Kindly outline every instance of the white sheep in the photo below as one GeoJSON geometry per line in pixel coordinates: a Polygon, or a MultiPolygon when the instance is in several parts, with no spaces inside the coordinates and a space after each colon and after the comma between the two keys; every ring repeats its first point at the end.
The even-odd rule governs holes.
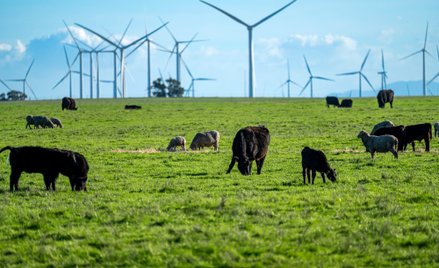
{"type": "Polygon", "coordinates": [[[360,138],[366,148],[366,151],[371,153],[372,160],[374,157],[375,152],[392,152],[395,158],[398,158],[397,147],[398,149],[398,141],[396,137],[392,135],[385,135],[379,136],[371,135],[365,131],[363,130],[358,134],[357,138],[360,138]]]}

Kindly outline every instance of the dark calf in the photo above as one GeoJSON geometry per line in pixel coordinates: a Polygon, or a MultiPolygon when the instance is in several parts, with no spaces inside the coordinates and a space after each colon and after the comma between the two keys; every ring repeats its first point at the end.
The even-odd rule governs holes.
{"type": "Polygon", "coordinates": [[[398,141],[398,151],[403,151],[404,147],[404,142],[403,144],[404,136],[404,126],[400,125],[401,126],[387,127],[381,128],[375,131],[376,132],[372,135],[380,136],[385,135],[392,135],[396,137],[398,141]]]}
{"type": "Polygon", "coordinates": [[[326,99],[326,104],[329,109],[330,104],[331,105],[332,105],[336,107],[340,106],[338,98],[334,96],[327,96],[326,99]]]}
{"type": "Polygon", "coordinates": [[[352,108],[353,100],[351,99],[343,99],[340,105],[339,104],[339,108],[352,108]]]}
{"type": "Polygon", "coordinates": [[[84,156],[76,152],[65,150],[47,148],[26,146],[24,147],[13,147],[7,146],[0,150],[0,153],[6,150],[10,150],[9,162],[11,166],[10,183],[10,191],[18,190],[18,184],[20,176],[22,172],[31,173],[40,173],[43,175],[45,184],[47,190],[55,190],[55,183],[60,173],[69,178],[72,190],[86,190],[86,184],[89,167],[87,161],[84,156]]]}
{"type": "Polygon", "coordinates": [[[142,108],[141,106],[137,105],[125,105],[125,109],[128,110],[137,110],[142,108]]]}
{"type": "Polygon", "coordinates": [[[257,174],[261,174],[262,167],[267,153],[270,140],[269,130],[263,126],[249,126],[238,131],[234,139],[232,148],[233,154],[231,162],[227,171],[229,174],[235,163],[238,162],[238,168],[242,175],[251,175],[252,163],[254,161],[256,161],[257,167],[257,174]]]}
{"type": "Polygon", "coordinates": [[[404,151],[405,151],[408,144],[411,143],[412,145],[413,151],[415,151],[415,145],[414,141],[419,141],[424,140],[425,144],[425,151],[429,153],[430,145],[430,141],[432,137],[432,125],[429,123],[423,123],[425,124],[410,125],[405,127],[404,132],[404,151]]]}
{"type": "Polygon", "coordinates": [[[336,169],[331,169],[326,157],[323,152],[319,150],[315,150],[305,146],[301,153],[302,159],[302,163],[303,183],[306,184],[306,176],[308,179],[308,183],[311,183],[310,176],[312,170],[312,183],[313,185],[316,175],[316,171],[320,172],[324,183],[326,182],[325,173],[330,181],[335,182],[336,180],[336,169]]]}

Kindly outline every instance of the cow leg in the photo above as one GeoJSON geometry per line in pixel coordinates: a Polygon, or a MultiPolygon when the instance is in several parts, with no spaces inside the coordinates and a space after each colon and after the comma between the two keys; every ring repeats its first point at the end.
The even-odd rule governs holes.
{"type": "Polygon", "coordinates": [[[228,169],[226,173],[227,174],[229,174],[231,171],[235,164],[236,159],[233,157],[232,158],[232,159],[228,169]]]}
{"type": "Polygon", "coordinates": [[[426,148],[425,151],[428,152],[430,151],[430,141],[428,136],[424,139],[426,148]]]}
{"type": "Polygon", "coordinates": [[[51,179],[50,175],[46,174],[43,174],[45,186],[46,186],[46,190],[50,190],[51,179]]]}
{"type": "Polygon", "coordinates": [[[248,167],[248,175],[251,175],[252,173],[252,167],[253,161],[250,161],[250,163],[248,167]]]}
{"type": "Polygon", "coordinates": [[[395,158],[398,159],[398,154],[396,150],[392,148],[392,150],[391,151],[395,158]]]}
{"type": "Polygon", "coordinates": [[[322,171],[321,174],[324,184],[325,182],[326,184],[326,180],[325,175],[322,171]]]}
{"type": "Polygon", "coordinates": [[[414,141],[411,143],[412,145],[413,152],[415,152],[415,142],[414,141]]]}
{"type": "Polygon", "coordinates": [[[374,157],[375,151],[373,150],[369,153],[371,153],[371,158],[374,159],[374,157]]]}
{"type": "Polygon", "coordinates": [[[309,184],[311,183],[311,171],[308,167],[307,170],[308,185],[309,184]]]}
{"type": "Polygon", "coordinates": [[[314,182],[316,175],[316,170],[313,169],[312,172],[312,184],[314,184],[314,182]]]}
{"type": "Polygon", "coordinates": [[[265,157],[263,158],[259,159],[261,160],[256,160],[257,168],[257,173],[258,175],[261,174],[262,167],[264,163],[265,157]]]}
{"type": "Polygon", "coordinates": [[[21,171],[15,170],[11,170],[10,181],[10,190],[11,192],[15,191],[13,190],[18,191],[18,184],[19,178],[21,175],[21,171]]]}
{"type": "Polygon", "coordinates": [[[302,169],[303,181],[303,183],[306,184],[306,169],[304,166],[302,169]]]}
{"type": "Polygon", "coordinates": [[[393,100],[392,102],[388,102],[390,103],[390,107],[393,108],[393,100]]]}

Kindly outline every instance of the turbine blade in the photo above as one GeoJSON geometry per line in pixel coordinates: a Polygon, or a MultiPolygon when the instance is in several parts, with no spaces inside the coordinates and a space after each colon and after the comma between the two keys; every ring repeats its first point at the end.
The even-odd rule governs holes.
{"type": "Polygon", "coordinates": [[[123,39],[125,36],[133,20],[133,18],[131,18],[126,28],[125,27],[125,32],[124,30],[123,34],[118,43],[119,46],[121,46],[123,39]]]}
{"type": "MultiPolygon", "coordinates": [[[[94,34],[99,37],[103,40],[117,48],[120,48],[120,46],[109,39],[100,34],[89,28],[78,23],[76,23],[74,24],[94,34]]],[[[79,49],[79,46],[78,47],[79,49]]]]}
{"type": "Polygon", "coordinates": [[[303,87],[301,85],[291,80],[291,83],[299,87],[303,87]]]}
{"type": "Polygon", "coordinates": [[[373,91],[376,92],[372,85],[366,76],[365,76],[362,72],[361,75],[366,81],[373,91]]]}
{"type": "Polygon", "coordinates": [[[429,51],[425,50],[424,50],[426,54],[430,55],[433,59],[434,57],[429,51]]]}
{"type": "Polygon", "coordinates": [[[369,49],[364,59],[360,69],[360,73],[362,71],[364,67],[370,53],[371,49],[369,49]]]}
{"type": "Polygon", "coordinates": [[[122,47],[124,49],[126,49],[134,45],[140,41],[144,39],[146,39],[153,34],[158,31],[162,28],[166,26],[169,23],[167,22],[165,23],[151,32],[141,37],[127,45],[122,47]]]}
{"type": "Polygon", "coordinates": [[[33,59],[33,60],[29,67],[27,71],[24,79],[26,79],[34,63],[35,59],[33,59]]]}
{"type": "MultiPolygon", "coordinates": [[[[169,27],[166,26],[165,28],[167,31],[171,36],[175,43],[176,41],[177,43],[177,40],[173,34],[170,30],[169,27]]],[[[162,23],[165,24],[165,22],[161,19],[163,18],[159,18],[162,23]]]]}
{"type": "Polygon", "coordinates": [[[235,16],[215,6],[209,3],[202,0],[199,1],[219,11],[232,19],[241,24],[247,27],[252,27],[235,16]]]}
{"type": "Polygon", "coordinates": [[[415,52],[407,56],[400,59],[400,60],[404,60],[419,53],[423,52],[422,48],[421,50],[415,52]]]}
{"type": "Polygon", "coordinates": [[[381,48],[381,52],[382,56],[381,54],[382,58],[382,69],[384,73],[385,71],[385,67],[384,58],[383,51],[381,48]]]}
{"type": "Polygon", "coordinates": [[[323,80],[329,81],[333,81],[335,80],[331,79],[319,76],[315,76],[312,78],[323,80]]]}
{"type": "Polygon", "coordinates": [[[439,47],[437,44],[436,46],[437,50],[437,54],[438,60],[439,62],[439,47]]]}
{"type": "Polygon", "coordinates": [[[22,82],[25,80],[23,79],[8,79],[5,81],[18,82],[22,82]]]}
{"type": "Polygon", "coordinates": [[[70,70],[70,66],[71,66],[69,61],[66,49],[66,48],[65,44],[63,47],[66,60],[67,65],[70,70]]]}
{"type": "Polygon", "coordinates": [[[253,28],[256,27],[272,17],[279,13],[285,9],[289,6],[293,4],[293,3],[297,1],[298,0],[294,0],[292,1],[276,11],[266,17],[262,19],[258,22],[252,25],[253,28]]]}
{"type": "Polygon", "coordinates": [[[70,71],[68,72],[52,87],[52,91],[53,90],[67,78],[70,73],[70,71]]]}
{"type": "Polygon", "coordinates": [[[439,77],[439,73],[438,73],[426,84],[428,85],[434,81],[435,79],[439,77]]]}
{"type": "Polygon", "coordinates": [[[191,40],[186,42],[186,43],[185,47],[181,50],[180,54],[182,54],[186,49],[194,40],[198,34],[199,33],[195,34],[191,40]]]}
{"type": "Polygon", "coordinates": [[[311,78],[310,78],[299,94],[299,96],[304,92],[307,87],[311,82],[311,78]]]}
{"type": "Polygon", "coordinates": [[[67,25],[65,21],[63,19],[63,22],[66,28],[69,33],[69,34],[73,40],[75,44],[77,49],[79,50],[80,49],[79,44],[78,44],[76,39],[70,29],[67,25]]]}
{"type": "Polygon", "coordinates": [[[78,52],[77,54],[69,67],[69,71],[71,68],[75,63],[79,57],[80,54],[78,52]]]}
{"type": "Polygon", "coordinates": [[[202,81],[214,81],[217,79],[209,78],[196,78],[193,80],[202,81]]]}
{"type": "Polygon", "coordinates": [[[181,58],[181,62],[182,61],[184,66],[188,73],[191,78],[194,79],[193,75],[192,74],[184,60],[181,58]]]}
{"type": "Polygon", "coordinates": [[[12,90],[4,81],[0,79],[0,81],[7,89],[12,90]]]}
{"type": "Polygon", "coordinates": [[[36,101],[38,99],[34,91],[28,82],[27,81],[25,82],[28,87],[33,95],[36,101]]]}
{"type": "Polygon", "coordinates": [[[424,51],[426,48],[428,34],[428,30],[429,24],[427,21],[426,31],[425,36],[424,47],[424,51]]]}
{"type": "Polygon", "coordinates": [[[356,72],[350,72],[346,73],[336,74],[337,76],[341,76],[354,75],[360,73],[358,71],[356,72]]]}
{"type": "Polygon", "coordinates": [[[305,56],[304,57],[304,58],[308,72],[311,76],[312,76],[312,75],[309,65],[305,56]]]}

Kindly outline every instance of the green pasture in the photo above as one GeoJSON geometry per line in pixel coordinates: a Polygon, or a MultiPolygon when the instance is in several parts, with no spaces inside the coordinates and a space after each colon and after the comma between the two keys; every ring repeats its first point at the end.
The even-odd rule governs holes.
{"type": "Polygon", "coordinates": [[[77,151],[85,155],[90,165],[88,192],[71,192],[68,178],[59,176],[56,192],[46,191],[41,174],[22,174],[18,192],[9,192],[10,165],[6,162],[9,152],[3,152],[0,157],[0,266],[7,267],[310,267],[437,267],[439,262],[439,146],[437,138],[433,139],[430,153],[424,152],[424,143],[417,143],[415,152],[409,150],[400,154],[396,161],[390,153],[378,154],[373,161],[356,135],[362,129],[370,131],[375,124],[386,119],[402,125],[439,121],[439,97],[395,97],[394,108],[378,109],[375,98],[354,99],[353,109],[326,108],[324,99],[139,99],[77,100],[78,111],[61,111],[61,101],[0,102],[0,147],[32,145],[55,147],[77,151]],[[231,159],[231,145],[235,134],[241,127],[264,124],[271,132],[271,144],[261,175],[242,176],[235,167],[230,174],[225,174],[231,159]],[[338,175],[337,182],[324,184],[319,174],[314,185],[303,185],[300,152],[304,146],[323,150],[338,175]],[[168,153],[164,150],[172,136],[181,135],[190,143],[195,133],[218,129],[221,135],[220,150],[216,153],[211,150],[168,153]],[[63,122],[64,128],[25,130],[25,118],[27,114],[57,117],[63,122]],[[124,111],[124,104],[141,104],[142,110],[124,111]]]}

